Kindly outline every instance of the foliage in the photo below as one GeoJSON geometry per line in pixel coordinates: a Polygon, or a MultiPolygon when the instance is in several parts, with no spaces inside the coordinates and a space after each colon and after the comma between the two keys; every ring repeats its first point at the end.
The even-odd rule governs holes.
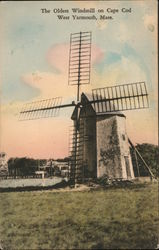
{"type": "Polygon", "coordinates": [[[98,184],[104,187],[109,187],[107,188],[114,187],[125,187],[129,186],[129,188],[132,183],[134,185],[133,181],[127,180],[118,179],[114,178],[111,178],[106,175],[103,175],[103,176],[97,179],[96,182],[98,184]]]}
{"type": "MultiPolygon", "coordinates": [[[[153,173],[156,177],[159,176],[159,147],[155,145],[146,143],[142,144],[137,144],[135,148],[137,149],[142,156],[145,161],[153,173]]],[[[139,169],[140,173],[141,176],[145,176],[149,175],[149,173],[147,169],[145,167],[142,161],[138,158],[139,169]]],[[[137,176],[137,169],[135,157],[133,150],[131,150],[132,159],[134,168],[135,176],[137,176]]]]}
{"type": "MultiPolygon", "coordinates": [[[[10,158],[8,161],[8,165],[9,175],[16,176],[25,176],[34,175],[35,173],[39,168],[39,167],[44,166],[46,165],[47,161],[46,159],[35,159],[23,157],[24,158],[10,158]]],[[[66,157],[62,159],[57,159],[56,161],[61,162],[65,162],[70,160],[68,159],[70,158],[66,157]]],[[[60,175],[61,172],[60,172],[59,168],[55,167],[54,167],[56,174],[56,175],[60,175]]],[[[50,161],[54,161],[53,159],[50,159],[50,161]]],[[[49,172],[49,168],[47,168],[48,170],[49,172]]],[[[52,171],[52,166],[51,169],[52,171]]]]}
{"type": "Polygon", "coordinates": [[[71,159],[68,157],[64,157],[66,158],[59,158],[55,160],[58,162],[67,162],[71,159]]]}
{"type": "Polygon", "coordinates": [[[78,192],[52,192],[48,191],[38,192],[26,192],[0,193],[0,226],[1,244],[4,249],[32,249],[36,250],[43,249],[155,249],[157,245],[157,227],[159,221],[157,207],[157,184],[140,185],[129,188],[113,188],[105,190],[102,189],[98,190],[78,192]]]}
{"type": "Polygon", "coordinates": [[[33,175],[38,168],[38,160],[36,160],[24,157],[25,158],[10,158],[8,161],[8,170],[10,175],[14,175],[14,176],[18,175],[22,176],[33,175]]]}

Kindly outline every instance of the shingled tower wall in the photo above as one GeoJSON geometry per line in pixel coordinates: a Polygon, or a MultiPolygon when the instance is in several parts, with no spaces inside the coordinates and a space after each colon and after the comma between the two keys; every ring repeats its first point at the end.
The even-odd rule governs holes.
{"type": "Polygon", "coordinates": [[[96,126],[97,160],[97,178],[101,177],[106,174],[109,178],[113,178],[130,179],[134,178],[133,168],[130,153],[127,134],[126,135],[125,116],[122,114],[113,114],[109,115],[107,114],[97,116],[96,121],[96,126]]]}

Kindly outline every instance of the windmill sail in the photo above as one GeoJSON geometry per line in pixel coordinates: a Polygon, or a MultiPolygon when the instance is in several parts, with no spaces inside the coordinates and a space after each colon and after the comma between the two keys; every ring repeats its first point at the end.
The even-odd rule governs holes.
{"type": "Polygon", "coordinates": [[[126,84],[122,85],[118,85],[110,87],[101,88],[95,89],[92,90],[92,95],[93,101],[91,101],[96,112],[97,113],[120,111],[138,109],[142,109],[147,108],[149,107],[148,96],[148,95],[145,82],[137,82],[135,83],[126,84]]]}
{"type": "Polygon", "coordinates": [[[58,116],[60,109],[62,108],[75,106],[74,102],[73,102],[69,104],[61,104],[62,100],[62,97],[57,97],[55,98],[47,99],[34,102],[28,103],[23,107],[20,113],[19,120],[27,120],[38,119],[43,118],[54,117],[58,116]]]}
{"type": "MultiPolygon", "coordinates": [[[[71,34],[70,39],[70,46],[69,63],[69,67],[68,84],[71,85],[77,85],[77,102],[79,102],[80,94],[80,85],[87,84],[91,83],[90,82],[90,78],[91,56],[91,32],[81,32],[77,33],[71,34]]],[[[78,181],[77,180],[78,173],[82,171],[83,161],[81,153],[81,145],[80,140],[78,136],[81,132],[79,126],[79,120],[80,108],[81,110],[79,103],[76,105],[75,114],[76,112],[74,125],[73,140],[72,150],[71,163],[71,167],[73,175],[74,182],[78,181]]]]}
{"type": "Polygon", "coordinates": [[[88,84],[90,81],[90,71],[91,45],[91,32],[78,32],[80,33],[75,33],[71,34],[70,39],[70,46],[69,65],[69,74],[68,81],[69,85],[75,85],[88,84]]]}

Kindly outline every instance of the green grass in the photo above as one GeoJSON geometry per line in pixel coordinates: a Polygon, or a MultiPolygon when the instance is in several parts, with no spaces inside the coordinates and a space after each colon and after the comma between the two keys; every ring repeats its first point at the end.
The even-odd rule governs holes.
{"type": "Polygon", "coordinates": [[[103,190],[76,192],[64,192],[59,193],[45,191],[43,192],[24,192],[0,193],[0,232],[1,244],[4,249],[66,249],[154,249],[157,245],[157,226],[158,222],[157,205],[157,184],[147,184],[146,186],[142,185],[132,188],[114,188],[103,190]]]}

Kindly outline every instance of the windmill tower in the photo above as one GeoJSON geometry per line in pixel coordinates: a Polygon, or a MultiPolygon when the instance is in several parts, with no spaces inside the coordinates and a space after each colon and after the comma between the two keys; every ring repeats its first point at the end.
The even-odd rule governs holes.
{"type": "MultiPolygon", "coordinates": [[[[86,95],[82,92],[81,99],[82,106],[80,111],[79,126],[79,138],[77,142],[77,148],[79,159],[77,157],[76,170],[76,178],[78,182],[82,182],[82,177],[87,178],[98,178],[106,175],[109,177],[117,179],[134,179],[134,173],[130,153],[130,142],[126,130],[126,116],[121,111],[148,107],[148,96],[145,83],[143,81],[138,83],[120,85],[92,90],[92,97],[86,95]]],[[[76,108],[72,115],[72,119],[76,121],[76,108]]],[[[72,148],[76,148],[74,144],[72,148]]]]}
{"type": "Polygon", "coordinates": [[[114,86],[97,89],[93,89],[91,97],[83,93],[80,96],[80,85],[86,84],[90,84],[91,47],[91,43],[92,37],[91,32],[81,32],[77,33],[71,34],[70,41],[69,70],[69,74],[68,81],[69,85],[77,85],[77,101],[67,104],[61,104],[62,98],[60,97],[34,102],[26,105],[20,113],[20,120],[26,120],[57,116],[61,108],[75,107],[71,118],[73,121],[72,142],[70,147],[71,159],[70,167],[71,165],[70,178],[73,183],[82,182],[88,178],[97,178],[106,175],[113,178],[128,179],[133,179],[134,177],[133,169],[129,149],[129,140],[126,132],[125,115],[121,111],[148,108],[148,94],[146,88],[145,82],[141,82],[114,86]]]}

